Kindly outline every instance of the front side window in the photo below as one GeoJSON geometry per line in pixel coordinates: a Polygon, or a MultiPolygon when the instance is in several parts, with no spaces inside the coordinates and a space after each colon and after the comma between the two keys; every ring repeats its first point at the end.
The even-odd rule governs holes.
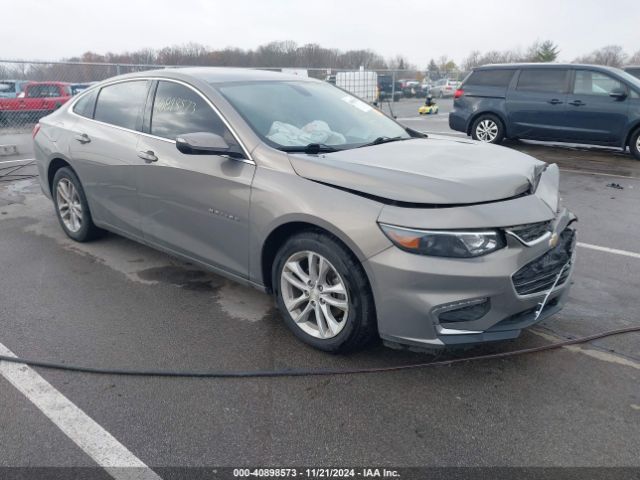
{"type": "Polygon", "coordinates": [[[98,91],[98,89],[94,89],[93,91],[89,92],[78,100],[73,107],[73,112],[84,117],[93,118],[94,110],[95,105],[98,91]]]}
{"type": "Polygon", "coordinates": [[[521,71],[516,90],[525,91],[547,93],[566,93],[567,82],[569,71],[568,69],[561,69],[541,68],[539,69],[525,69],[521,71]]]}
{"type": "Polygon", "coordinates": [[[180,135],[188,133],[206,132],[214,133],[223,137],[230,146],[238,143],[217,114],[205,100],[195,91],[183,85],[166,81],[159,81],[156,92],[152,112],[150,134],[172,140],[180,135]]]}
{"type": "Polygon", "coordinates": [[[99,121],[133,130],[139,129],[141,122],[141,117],[146,98],[148,82],[145,80],[140,81],[129,81],[106,86],[101,89],[98,98],[96,105],[94,118],[99,121]]]}
{"type": "Polygon", "coordinates": [[[341,149],[357,147],[381,138],[405,139],[410,137],[405,129],[373,107],[351,95],[329,84],[303,81],[257,81],[214,85],[240,114],[260,137],[275,148],[290,147],[302,147],[312,144],[326,145],[341,149]]]}
{"type": "Polygon", "coordinates": [[[574,90],[574,94],[589,95],[595,95],[608,96],[611,91],[615,89],[622,89],[623,87],[621,82],[606,74],[599,72],[584,70],[577,70],[575,74],[574,90]]]}

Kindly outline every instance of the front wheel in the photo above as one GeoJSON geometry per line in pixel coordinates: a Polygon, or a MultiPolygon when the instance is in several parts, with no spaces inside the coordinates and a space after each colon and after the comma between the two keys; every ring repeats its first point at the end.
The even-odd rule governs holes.
{"type": "Polygon", "coordinates": [[[341,243],[331,235],[318,231],[309,231],[293,236],[281,248],[276,257],[272,274],[272,283],[278,306],[288,328],[302,341],[318,349],[335,353],[357,350],[365,345],[376,335],[376,319],[373,299],[365,273],[357,258],[341,243]]]}
{"type": "Polygon", "coordinates": [[[629,145],[630,150],[635,159],[640,160],[640,128],[639,128],[631,135],[629,145]]]}
{"type": "Polygon", "coordinates": [[[58,170],[54,177],[52,187],[52,194],[56,211],[60,224],[67,235],[72,239],[79,242],[86,242],[98,237],[103,233],[93,222],[85,194],[79,179],[73,170],[68,167],[63,167],[58,170]]]}
{"type": "Polygon", "coordinates": [[[504,139],[505,133],[504,135],[505,130],[503,124],[499,118],[494,115],[488,114],[482,114],[474,122],[471,129],[471,135],[474,140],[476,140],[487,143],[499,144],[504,139]]]}

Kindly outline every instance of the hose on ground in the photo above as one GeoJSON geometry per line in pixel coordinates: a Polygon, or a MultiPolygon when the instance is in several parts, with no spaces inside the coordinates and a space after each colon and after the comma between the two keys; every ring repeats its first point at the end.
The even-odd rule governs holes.
{"type": "Polygon", "coordinates": [[[567,346],[581,344],[611,336],[636,332],[640,332],[640,325],[620,329],[607,331],[583,337],[576,338],[545,345],[517,350],[431,362],[389,366],[360,368],[336,369],[295,369],[240,371],[185,371],[118,369],[64,364],[53,362],[34,360],[0,355],[0,361],[26,365],[36,367],[73,372],[96,374],[127,376],[202,378],[242,378],[275,377],[326,376],[380,373],[435,367],[447,366],[475,361],[500,359],[528,354],[538,353],[561,348],[567,346]]]}

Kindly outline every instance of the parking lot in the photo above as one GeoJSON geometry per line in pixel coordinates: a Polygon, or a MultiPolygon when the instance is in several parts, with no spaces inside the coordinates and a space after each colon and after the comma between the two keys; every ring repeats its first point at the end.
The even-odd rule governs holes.
{"type": "MultiPolygon", "coordinates": [[[[124,464],[161,470],[165,466],[452,466],[565,467],[640,466],[640,334],[632,333],[539,354],[390,373],[317,377],[242,379],[178,379],[81,374],[0,364],[0,466],[95,467],[97,450],[116,449],[124,464]],[[35,371],[52,387],[44,388],[35,377],[17,387],[18,374],[35,371]],[[56,411],[54,397],[70,402],[56,411]]],[[[35,177],[0,182],[0,354],[79,365],[136,369],[244,371],[301,368],[326,369],[388,366],[431,361],[430,355],[388,349],[379,345],[346,357],[319,353],[296,340],[284,326],[271,298],[112,234],[94,243],[78,244],[68,239],[59,227],[51,202],[41,194],[35,177]]],[[[601,148],[510,142],[505,145],[561,166],[561,199],[579,217],[579,243],[575,279],[568,305],[556,316],[525,332],[518,340],[444,354],[439,359],[515,350],[640,324],[637,310],[640,258],[640,164],[627,153],[601,148]]],[[[409,127],[434,134],[462,136],[448,129],[447,116],[452,100],[439,100],[440,114],[426,117],[416,115],[420,100],[406,99],[390,105],[396,118],[409,127]]],[[[0,168],[29,164],[29,134],[15,132],[0,138],[23,146],[16,155],[0,157],[0,168]]],[[[32,165],[12,174],[33,174],[32,165]]]]}

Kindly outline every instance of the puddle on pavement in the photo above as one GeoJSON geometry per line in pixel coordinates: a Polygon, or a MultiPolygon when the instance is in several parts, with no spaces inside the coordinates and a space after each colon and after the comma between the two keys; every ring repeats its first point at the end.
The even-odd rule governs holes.
{"type": "Polygon", "coordinates": [[[170,265],[150,268],[136,272],[142,280],[172,284],[189,290],[202,291],[212,291],[220,288],[225,284],[225,280],[218,276],[201,270],[190,269],[179,266],[170,265]]]}

